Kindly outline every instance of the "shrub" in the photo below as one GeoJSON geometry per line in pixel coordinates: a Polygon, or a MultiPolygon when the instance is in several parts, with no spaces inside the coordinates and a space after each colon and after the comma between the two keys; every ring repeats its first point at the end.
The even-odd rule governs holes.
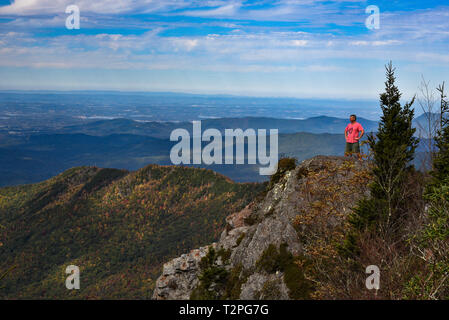
{"type": "MultiPolygon", "coordinates": [[[[220,295],[220,290],[223,289],[225,284],[228,277],[228,271],[225,270],[225,268],[215,265],[216,260],[220,256],[212,246],[208,252],[206,256],[202,258],[199,264],[201,271],[199,278],[199,285],[192,291],[190,299],[195,300],[215,300],[219,299],[220,295]]],[[[221,255],[224,252],[219,251],[221,255]]]]}
{"type": "Polygon", "coordinates": [[[297,171],[296,178],[299,180],[305,177],[309,174],[309,171],[304,167],[302,167],[297,171]]]}
{"type": "Polygon", "coordinates": [[[283,158],[279,160],[277,169],[276,173],[271,176],[270,181],[268,186],[268,190],[271,190],[274,186],[275,184],[279,182],[286,172],[293,170],[296,168],[296,159],[294,158],[283,158]]]}
{"type": "Polygon", "coordinates": [[[263,287],[259,294],[259,298],[262,298],[266,300],[274,300],[278,299],[281,294],[279,287],[275,280],[271,280],[273,281],[267,281],[265,282],[263,287]]]}
{"type": "Polygon", "coordinates": [[[274,273],[282,268],[279,262],[279,254],[277,249],[275,245],[274,244],[270,244],[267,249],[266,248],[259,259],[256,263],[256,267],[267,272],[268,273],[274,273]]]}
{"type": "Polygon", "coordinates": [[[239,266],[234,267],[230,272],[227,279],[226,284],[224,295],[220,298],[224,299],[228,299],[235,300],[240,298],[241,290],[242,285],[247,281],[247,275],[241,275],[243,269],[242,265],[237,265],[239,266]]]}
{"type": "Polygon", "coordinates": [[[248,217],[244,218],[244,223],[250,226],[260,222],[261,220],[256,213],[252,212],[248,217]]]}
{"type": "Polygon", "coordinates": [[[271,274],[279,271],[284,273],[284,281],[289,291],[289,296],[293,299],[309,299],[313,289],[312,283],[305,277],[303,269],[298,266],[300,264],[305,267],[306,263],[305,258],[297,257],[295,258],[287,249],[288,245],[284,243],[279,246],[279,252],[274,244],[270,244],[266,250],[262,254],[255,266],[260,270],[263,270],[271,274]]]}
{"type": "Polygon", "coordinates": [[[444,179],[441,185],[428,188],[425,197],[428,202],[428,220],[424,225],[417,239],[419,251],[426,255],[421,258],[426,261],[425,270],[416,275],[406,284],[405,293],[406,297],[417,299],[449,299],[449,206],[449,179],[444,179]]]}

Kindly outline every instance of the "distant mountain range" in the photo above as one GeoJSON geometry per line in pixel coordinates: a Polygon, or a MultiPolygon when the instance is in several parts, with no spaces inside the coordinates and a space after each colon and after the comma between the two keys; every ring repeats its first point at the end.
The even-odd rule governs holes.
{"type": "MultiPolygon", "coordinates": [[[[169,157],[170,149],[176,143],[169,141],[170,132],[179,127],[192,132],[192,122],[142,122],[124,119],[98,121],[36,133],[24,133],[4,134],[0,136],[0,186],[32,183],[44,180],[72,167],[86,165],[136,170],[148,164],[171,164],[169,157]]],[[[202,121],[202,129],[215,128],[223,132],[228,128],[254,129],[265,128],[265,129],[276,128],[280,131],[279,144],[279,155],[295,157],[300,161],[316,155],[342,155],[345,143],[343,132],[348,120],[324,116],[300,120],[261,118],[252,117],[240,118],[208,119],[202,121]]],[[[268,177],[258,175],[258,165],[219,165],[203,166],[221,173],[238,182],[265,181],[268,177]]],[[[367,132],[377,130],[377,122],[359,119],[367,132]]],[[[414,120],[425,124],[425,117],[421,116],[414,120]]]]}
{"type": "Polygon", "coordinates": [[[376,119],[379,115],[378,102],[365,100],[358,101],[346,100],[281,98],[283,97],[250,97],[219,95],[180,94],[170,93],[106,92],[85,91],[61,92],[50,92],[46,91],[38,92],[0,92],[0,130],[41,130],[59,128],[101,120],[122,118],[143,121],[189,121],[203,119],[258,117],[288,119],[303,119],[323,115],[346,118],[352,113],[356,113],[361,117],[376,119]]]}
{"type": "MultiPolygon", "coordinates": [[[[225,129],[241,128],[243,130],[250,129],[278,129],[280,133],[292,133],[305,132],[318,134],[320,133],[343,134],[345,128],[349,121],[345,119],[323,116],[319,116],[301,120],[297,119],[281,119],[256,117],[206,119],[201,121],[203,130],[214,128],[219,130],[223,133],[225,129]]],[[[102,120],[80,125],[70,126],[64,128],[57,132],[64,133],[81,133],[102,136],[113,134],[132,134],[150,136],[163,139],[168,139],[173,129],[182,128],[192,132],[192,122],[140,122],[127,119],[114,119],[112,120],[102,120]]],[[[359,117],[358,122],[360,122],[367,132],[376,131],[379,123],[359,117]]]]}
{"type": "MultiPolygon", "coordinates": [[[[278,129],[280,133],[292,133],[305,132],[318,134],[320,133],[343,134],[345,127],[349,123],[348,119],[344,119],[326,116],[318,116],[305,119],[283,119],[259,117],[228,118],[212,119],[206,119],[201,121],[203,130],[214,128],[224,132],[226,128],[257,129],[278,129]]],[[[113,134],[132,134],[150,136],[163,139],[168,139],[172,130],[179,128],[183,128],[191,132],[192,126],[192,122],[173,122],[137,121],[121,118],[123,119],[101,120],[79,125],[68,126],[58,131],[60,133],[81,133],[102,136],[113,134]]],[[[364,128],[367,133],[372,132],[376,132],[378,128],[378,122],[359,117],[357,120],[364,128]]],[[[429,125],[426,113],[414,119],[414,126],[419,129],[424,130],[428,130],[429,125]]],[[[439,117],[439,114],[431,114],[431,126],[434,126],[439,117]]]]}

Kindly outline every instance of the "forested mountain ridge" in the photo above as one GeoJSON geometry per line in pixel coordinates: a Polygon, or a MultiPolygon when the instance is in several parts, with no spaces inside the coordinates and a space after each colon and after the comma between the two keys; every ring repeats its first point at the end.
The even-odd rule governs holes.
{"type": "Polygon", "coordinates": [[[71,169],[51,179],[38,184],[4,188],[0,189],[0,249],[0,271],[16,267],[2,282],[0,297],[10,299],[37,298],[78,299],[117,298],[144,299],[151,296],[155,278],[162,262],[185,251],[208,243],[217,238],[225,223],[226,216],[245,207],[263,188],[263,184],[237,184],[225,177],[210,170],[170,166],[150,165],[136,172],[92,167],[79,167],[71,169]],[[65,268],[70,265],[79,265],[81,276],[81,290],[67,290],[65,286],[65,268]]]}

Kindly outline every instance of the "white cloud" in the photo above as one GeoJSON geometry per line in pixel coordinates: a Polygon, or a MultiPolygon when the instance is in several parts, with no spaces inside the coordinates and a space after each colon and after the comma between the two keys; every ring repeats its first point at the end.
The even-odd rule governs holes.
{"type": "Polygon", "coordinates": [[[402,43],[402,42],[398,40],[394,40],[376,41],[372,41],[360,40],[358,41],[354,41],[350,42],[351,45],[358,46],[379,46],[398,45],[402,43]]]}
{"type": "Polygon", "coordinates": [[[233,3],[225,4],[217,8],[203,10],[185,11],[180,14],[184,15],[196,17],[224,17],[222,16],[234,17],[242,5],[241,2],[231,2],[233,3]]]}
{"type": "Polygon", "coordinates": [[[345,73],[373,63],[379,65],[391,59],[403,63],[417,64],[422,67],[438,63],[448,64],[449,9],[445,7],[414,12],[382,13],[381,29],[374,32],[365,31],[356,35],[340,30],[336,27],[319,33],[306,27],[334,23],[341,25],[353,25],[358,21],[362,29],[365,16],[363,10],[360,15],[357,8],[343,15],[333,6],[327,7],[317,1],[274,1],[274,9],[254,9],[243,2],[218,1],[161,1],[127,0],[107,1],[78,1],[82,6],[82,25],[102,29],[114,28],[114,34],[65,33],[58,35],[32,34],[41,28],[63,26],[65,5],[73,1],[54,0],[38,0],[32,1],[18,0],[12,6],[0,8],[0,14],[17,15],[12,21],[3,23],[0,33],[0,66],[64,69],[147,70],[204,71],[215,73],[240,73],[248,77],[261,74],[269,78],[282,74],[297,76],[314,74],[323,81],[332,74],[345,73]],[[156,10],[165,16],[182,15],[195,15],[209,19],[170,19],[169,23],[157,19],[148,21],[112,14],[136,10],[147,11],[156,10]],[[197,29],[212,27],[234,28],[233,32],[222,34],[215,30],[206,35],[194,35],[162,36],[161,31],[173,29],[180,31],[183,27],[197,29]],[[246,20],[265,20],[296,21],[292,28],[276,23],[266,25],[259,23],[252,24],[246,20]],[[125,24],[128,29],[150,31],[134,34],[119,33],[117,29],[124,28],[125,24]],[[96,13],[105,12],[103,5],[110,3],[109,14],[101,15],[96,13]],[[90,11],[91,15],[83,15],[83,11],[90,11]],[[54,12],[53,17],[47,12],[54,12]],[[181,9],[172,12],[173,8],[181,9]],[[46,15],[40,17],[33,14],[46,15]]]}
{"type": "Polygon", "coordinates": [[[89,35],[67,35],[36,39],[29,34],[7,32],[0,35],[0,66],[20,66],[66,68],[142,69],[173,70],[195,70],[216,71],[231,70],[235,72],[293,72],[297,71],[320,72],[328,72],[337,71],[335,60],[344,60],[353,62],[357,60],[367,61],[372,60],[400,60],[419,61],[426,63],[438,60],[447,62],[447,56],[443,53],[439,54],[430,48],[416,48],[413,43],[401,42],[394,40],[349,40],[343,37],[339,38],[328,36],[301,33],[302,39],[298,39],[298,32],[276,32],[260,34],[247,34],[211,35],[191,37],[163,37],[158,34],[162,29],[156,29],[140,35],[107,34],[89,35]]]}
{"type": "Polygon", "coordinates": [[[67,6],[70,5],[75,4],[79,7],[81,12],[85,12],[103,14],[111,14],[133,12],[139,10],[142,12],[150,12],[159,10],[168,7],[174,8],[187,6],[191,1],[177,0],[79,0],[75,1],[71,0],[16,0],[11,4],[6,6],[0,7],[0,14],[5,15],[43,15],[64,13],[67,6]]]}
{"type": "Polygon", "coordinates": [[[306,40],[291,40],[292,45],[296,47],[303,47],[307,45],[308,43],[308,41],[306,40]]]}
{"type": "Polygon", "coordinates": [[[173,40],[174,45],[178,48],[177,49],[181,48],[186,50],[189,51],[193,50],[197,45],[198,45],[199,41],[198,39],[183,39],[177,38],[173,40]]]}

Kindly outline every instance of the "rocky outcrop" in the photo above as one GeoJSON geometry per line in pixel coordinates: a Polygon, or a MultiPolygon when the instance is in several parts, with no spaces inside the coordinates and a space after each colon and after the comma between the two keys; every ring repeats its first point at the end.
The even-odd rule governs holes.
{"type": "Polygon", "coordinates": [[[154,292],[152,298],[158,300],[185,300],[190,298],[191,291],[198,285],[199,263],[202,258],[205,257],[210,247],[216,247],[215,243],[211,245],[192,250],[187,254],[183,254],[179,257],[172,260],[164,264],[162,275],[157,279],[154,292]]]}
{"type": "Polygon", "coordinates": [[[285,280],[285,272],[263,269],[261,260],[269,258],[267,252],[275,252],[269,249],[285,247],[293,258],[309,251],[310,243],[307,232],[313,232],[315,222],[323,224],[325,228],[333,228],[340,225],[356,202],[366,191],[366,181],[359,178],[360,172],[366,171],[366,162],[343,157],[318,156],[300,163],[294,170],[288,171],[265,193],[241,211],[228,216],[226,220],[227,224],[218,242],[210,246],[195,250],[165,264],[162,275],[157,281],[153,299],[189,299],[194,289],[199,286],[203,290],[218,290],[217,296],[227,298],[252,299],[291,299],[291,290],[285,280]],[[200,259],[206,256],[210,247],[214,247],[214,252],[221,252],[209,267],[214,267],[213,271],[222,270],[222,274],[230,275],[222,285],[200,286],[199,275],[204,271],[199,266],[200,259]]]}

